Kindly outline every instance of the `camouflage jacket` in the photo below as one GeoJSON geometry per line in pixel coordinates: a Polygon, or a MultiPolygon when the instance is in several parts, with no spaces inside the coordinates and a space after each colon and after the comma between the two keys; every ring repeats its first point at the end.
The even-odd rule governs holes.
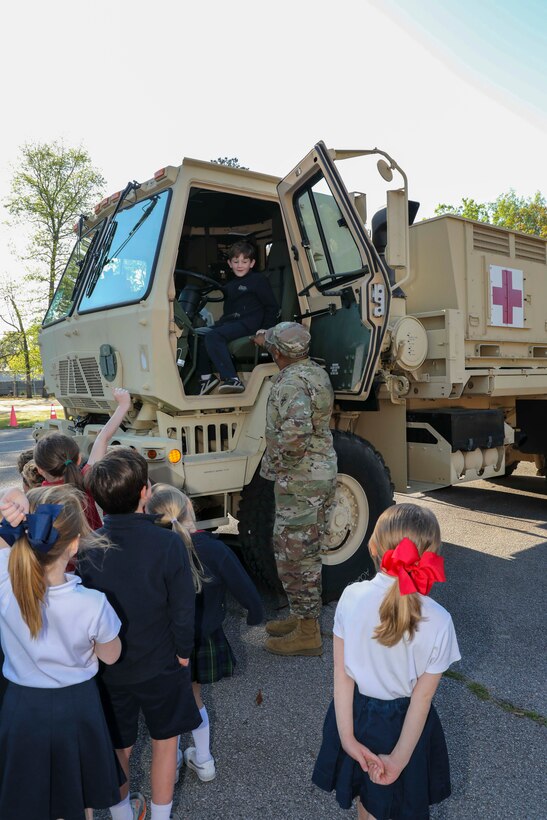
{"type": "Polygon", "coordinates": [[[261,468],[261,476],[283,482],[293,479],[297,481],[308,480],[327,480],[337,477],[337,460],[329,425],[333,404],[333,391],[327,372],[307,357],[283,368],[274,380],[268,400],[266,415],[266,449],[261,468]]]}

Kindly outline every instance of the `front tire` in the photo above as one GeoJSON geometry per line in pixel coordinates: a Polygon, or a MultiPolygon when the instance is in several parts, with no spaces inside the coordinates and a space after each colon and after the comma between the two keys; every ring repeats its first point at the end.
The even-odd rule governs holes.
{"type": "MultiPolygon", "coordinates": [[[[346,585],[358,579],[363,580],[372,576],[375,571],[368,552],[368,542],[377,519],[384,510],[393,504],[393,491],[389,471],[380,454],[370,443],[351,433],[333,431],[333,441],[338,459],[336,500],[331,514],[322,552],[322,581],[324,602],[338,599],[346,585]]],[[[281,590],[272,549],[272,534],[275,515],[274,482],[261,478],[258,470],[249,485],[243,489],[238,515],[240,541],[244,558],[251,573],[256,579],[277,592],[281,590]]]]}

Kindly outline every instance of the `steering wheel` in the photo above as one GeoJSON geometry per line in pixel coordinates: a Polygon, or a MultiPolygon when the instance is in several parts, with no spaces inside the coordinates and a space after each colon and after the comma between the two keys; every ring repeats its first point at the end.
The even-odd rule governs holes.
{"type": "Polygon", "coordinates": [[[186,277],[186,282],[184,287],[193,287],[199,294],[200,298],[207,298],[207,302],[221,302],[225,300],[225,293],[223,287],[215,280],[211,277],[192,271],[184,269],[175,269],[174,273],[186,277]],[[217,296],[211,297],[209,294],[217,290],[221,293],[217,296]],[[197,283],[203,283],[203,285],[195,284],[190,280],[197,280],[197,283]]]}

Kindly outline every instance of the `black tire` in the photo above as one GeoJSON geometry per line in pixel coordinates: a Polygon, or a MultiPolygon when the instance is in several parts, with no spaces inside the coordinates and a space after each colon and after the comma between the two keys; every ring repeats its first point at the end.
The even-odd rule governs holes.
{"type": "MultiPolygon", "coordinates": [[[[378,451],[368,442],[354,434],[334,431],[333,437],[338,459],[338,497],[341,513],[332,517],[331,538],[323,563],[322,581],[324,602],[338,599],[346,585],[353,581],[370,577],[375,571],[368,552],[368,542],[376,521],[382,511],[393,504],[393,487],[388,469],[378,451]],[[334,531],[335,521],[339,521],[338,530],[334,531]],[[341,554],[348,556],[340,561],[341,554]],[[344,520],[348,528],[344,531],[344,520]]],[[[272,549],[272,536],[275,514],[274,483],[261,478],[258,470],[251,482],[243,490],[238,514],[240,540],[244,558],[249,570],[256,580],[277,591],[281,590],[272,549]]]]}

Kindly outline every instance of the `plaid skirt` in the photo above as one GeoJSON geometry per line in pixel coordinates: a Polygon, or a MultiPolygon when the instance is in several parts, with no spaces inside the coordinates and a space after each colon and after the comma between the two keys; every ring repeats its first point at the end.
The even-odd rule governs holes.
{"type": "Polygon", "coordinates": [[[202,684],[209,684],[220,680],[225,677],[231,677],[236,663],[236,658],[221,626],[207,637],[202,637],[199,643],[195,648],[191,656],[192,681],[202,684]]]}
{"type": "MultiPolygon", "coordinates": [[[[354,799],[359,797],[364,808],[377,820],[426,820],[430,817],[429,806],[441,802],[451,794],[448,754],[443,730],[435,708],[431,706],[423,731],[409,762],[395,782],[387,786],[373,783],[357,762],[347,755],[341,745],[336,723],[334,701],[330,703],[324,723],[323,740],[311,781],[326,791],[335,791],[337,801],[343,809],[349,809],[354,799]]],[[[389,754],[398,741],[411,698],[402,698],[386,701],[361,695],[355,686],[353,710],[355,738],[376,754],[389,754]]]]}

